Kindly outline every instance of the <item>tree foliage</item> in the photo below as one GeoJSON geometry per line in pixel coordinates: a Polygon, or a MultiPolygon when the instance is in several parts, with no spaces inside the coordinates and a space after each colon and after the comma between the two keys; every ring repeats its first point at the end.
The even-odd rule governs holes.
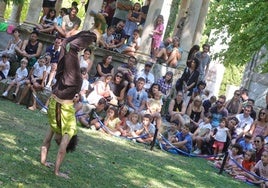
{"type": "Polygon", "coordinates": [[[254,53],[260,50],[260,48],[264,45],[268,46],[268,10],[268,1],[266,0],[247,1],[243,0],[219,0],[215,1],[211,1],[210,8],[206,25],[207,32],[209,31],[216,30],[215,37],[211,40],[212,45],[217,39],[222,31],[226,31],[229,35],[223,36],[223,43],[229,45],[228,49],[222,51],[214,57],[222,58],[224,65],[230,64],[235,65],[243,65],[250,61],[251,58],[254,53]]]}
{"type": "Polygon", "coordinates": [[[22,4],[26,1],[24,0],[0,0],[3,1],[7,4],[9,5],[11,2],[15,4],[22,4]]]}

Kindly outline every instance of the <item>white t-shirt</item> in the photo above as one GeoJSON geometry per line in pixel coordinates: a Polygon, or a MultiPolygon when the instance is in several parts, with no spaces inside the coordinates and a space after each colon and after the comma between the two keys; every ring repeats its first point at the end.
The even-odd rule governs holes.
{"type": "Polygon", "coordinates": [[[244,131],[245,132],[249,131],[252,124],[254,120],[249,116],[247,117],[244,116],[244,113],[240,114],[237,114],[236,117],[239,121],[238,125],[237,125],[235,130],[238,135],[244,131]]]}
{"type": "Polygon", "coordinates": [[[22,70],[20,66],[16,71],[17,76],[17,80],[21,80],[23,78],[27,77],[28,73],[28,72],[27,68],[25,68],[22,70]]]}
{"type": "Polygon", "coordinates": [[[107,33],[104,33],[102,36],[102,40],[107,44],[109,44],[114,40],[114,36],[112,35],[108,36],[107,33]]]}
{"type": "Polygon", "coordinates": [[[4,67],[2,71],[2,72],[5,76],[7,78],[10,68],[10,63],[11,62],[7,61],[4,63],[1,59],[0,63],[0,67],[3,66],[4,67]]]}
{"type": "Polygon", "coordinates": [[[228,128],[224,127],[225,128],[217,127],[217,132],[215,136],[215,140],[219,141],[220,142],[226,142],[227,138],[227,134],[228,128]]]}
{"type": "Polygon", "coordinates": [[[84,90],[88,90],[90,82],[89,84],[89,81],[87,79],[83,79],[82,86],[81,87],[81,91],[84,90]]]}
{"type": "Polygon", "coordinates": [[[205,122],[201,122],[199,125],[199,131],[198,135],[204,135],[207,131],[207,129],[211,130],[212,128],[211,124],[209,123],[205,124],[205,122]]]}
{"type": "Polygon", "coordinates": [[[33,75],[36,77],[41,79],[42,77],[43,79],[43,74],[45,70],[46,72],[46,66],[44,65],[41,67],[38,62],[38,61],[34,64],[33,69],[34,67],[33,75]]]}
{"type": "Polygon", "coordinates": [[[135,124],[128,120],[127,119],[126,123],[129,128],[130,128],[130,132],[132,132],[140,129],[140,127],[141,127],[139,122],[135,124]]]}

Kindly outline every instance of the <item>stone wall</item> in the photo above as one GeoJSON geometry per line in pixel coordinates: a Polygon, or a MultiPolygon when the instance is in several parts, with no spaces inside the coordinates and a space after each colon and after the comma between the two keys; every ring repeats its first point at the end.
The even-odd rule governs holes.
{"type": "Polygon", "coordinates": [[[255,105],[259,107],[266,107],[265,98],[266,94],[268,91],[268,73],[262,74],[259,73],[259,66],[268,61],[268,52],[267,47],[263,46],[260,51],[255,54],[254,55],[251,61],[246,66],[241,85],[249,90],[249,97],[255,100],[255,105]]]}

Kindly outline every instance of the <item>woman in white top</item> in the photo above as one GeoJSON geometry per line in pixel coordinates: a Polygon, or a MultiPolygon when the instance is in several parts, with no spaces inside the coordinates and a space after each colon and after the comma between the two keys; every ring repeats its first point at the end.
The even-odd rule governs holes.
{"type": "Polygon", "coordinates": [[[87,69],[87,73],[89,73],[92,67],[93,63],[90,58],[91,54],[92,53],[90,48],[86,48],[83,53],[83,54],[80,58],[80,70],[81,68],[85,68],[87,69]]]}
{"type": "Polygon", "coordinates": [[[3,54],[8,54],[9,58],[15,58],[16,56],[16,48],[20,49],[22,45],[22,39],[21,41],[19,30],[15,28],[15,29],[12,30],[13,38],[9,40],[8,44],[5,50],[1,52],[0,53],[0,57],[3,54]]]}

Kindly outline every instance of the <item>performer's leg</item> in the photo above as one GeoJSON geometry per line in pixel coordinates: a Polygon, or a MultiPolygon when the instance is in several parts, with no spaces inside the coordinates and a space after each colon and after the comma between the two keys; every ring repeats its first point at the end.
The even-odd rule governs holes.
{"type": "Polygon", "coordinates": [[[41,153],[40,151],[41,157],[40,155],[41,159],[41,162],[40,160],[41,164],[42,164],[48,167],[52,166],[52,163],[47,162],[46,159],[47,161],[47,156],[50,146],[53,135],[54,134],[52,130],[51,129],[50,127],[49,130],[50,131],[48,131],[41,147],[41,153]]]}
{"type": "Polygon", "coordinates": [[[70,138],[68,134],[64,134],[61,141],[57,156],[55,167],[55,175],[66,178],[68,178],[70,177],[66,174],[60,172],[60,166],[63,161],[64,158],[66,153],[66,149],[68,144],[70,140],[70,138]]]}

